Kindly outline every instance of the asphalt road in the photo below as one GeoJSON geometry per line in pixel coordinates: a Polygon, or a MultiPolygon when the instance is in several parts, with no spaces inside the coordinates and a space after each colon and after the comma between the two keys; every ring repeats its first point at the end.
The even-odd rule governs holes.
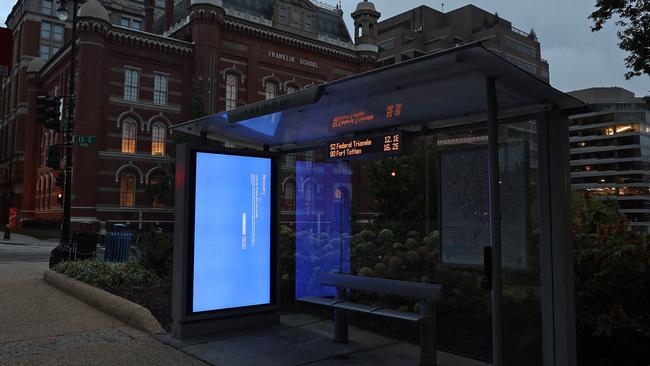
{"type": "Polygon", "coordinates": [[[0,263],[13,262],[48,262],[49,258],[50,252],[58,243],[57,241],[41,241],[26,237],[13,234],[11,240],[0,239],[0,263]]]}

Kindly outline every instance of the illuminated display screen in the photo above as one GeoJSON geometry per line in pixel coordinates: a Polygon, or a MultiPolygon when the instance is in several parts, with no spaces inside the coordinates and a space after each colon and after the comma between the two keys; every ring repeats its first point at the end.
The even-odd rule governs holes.
{"type": "Polygon", "coordinates": [[[399,154],[403,149],[401,132],[389,133],[348,139],[332,142],[328,144],[328,159],[357,159],[377,155],[386,155],[399,154]]]}
{"type": "Polygon", "coordinates": [[[193,281],[192,312],[201,312],[269,304],[271,300],[271,217],[272,167],[271,158],[243,156],[197,152],[196,157],[195,216],[194,230],[193,281]]]}

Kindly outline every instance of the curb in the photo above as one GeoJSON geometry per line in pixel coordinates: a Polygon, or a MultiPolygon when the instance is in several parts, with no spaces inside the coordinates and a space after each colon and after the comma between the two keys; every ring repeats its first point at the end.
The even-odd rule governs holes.
{"type": "Polygon", "coordinates": [[[48,269],[43,276],[44,281],[53,286],[121,321],[127,325],[150,334],[155,335],[166,334],[159,322],[155,319],[149,310],[142,306],[98,288],[71,278],[48,269]]]}

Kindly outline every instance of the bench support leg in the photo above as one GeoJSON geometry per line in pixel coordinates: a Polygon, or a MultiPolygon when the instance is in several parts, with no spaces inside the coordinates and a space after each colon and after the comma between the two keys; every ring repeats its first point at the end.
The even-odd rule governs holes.
{"type": "Polygon", "coordinates": [[[433,304],[427,301],[423,301],[421,304],[421,311],[423,314],[430,315],[432,318],[420,324],[420,351],[421,349],[420,364],[423,366],[437,366],[437,360],[436,323],[435,317],[436,317],[433,304]]]}
{"type": "Polygon", "coordinates": [[[341,343],[348,343],[348,327],[347,314],[346,310],[340,309],[334,309],[334,334],[335,332],[334,342],[341,343]]]}
{"type": "MultiPolygon", "coordinates": [[[[334,342],[341,343],[347,343],[349,339],[348,334],[348,324],[347,311],[343,309],[334,309],[334,342]]],[[[345,290],[343,289],[337,288],[336,298],[341,300],[345,298],[345,290]]]]}

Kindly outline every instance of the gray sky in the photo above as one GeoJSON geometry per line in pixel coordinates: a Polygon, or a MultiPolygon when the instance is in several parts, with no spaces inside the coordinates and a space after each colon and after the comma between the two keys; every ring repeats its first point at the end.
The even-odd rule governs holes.
{"type": "MultiPolygon", "coordinates": [[[[595,34],[590,31],[590,22],[587,18],[592,11],[596,0],[474,0],[470,2],[466,0],[445,0],[444,5],[445,12],[471,3],[492,13],[498,12],[501,17],[511,21],[514,26],[525,31],[534,28],[542,45],[542,57],[550,62],[551,84],[562,91],[568,91],[595,86],[621,86],[634,92],[639,96],[650,94],[650,76],[641,76],[626,81],[624,75],[626,71],[624,60],[626,53],[618,48],[617,29],[613,24],[609,24],[601,31],[595,34]]],[[[418,0],[374,0],[375,5],[385,19],[423,4],[440,10],[442,1],[418,0]]],[[[344,15],[349,27],[352,28],[350,15],[359,0],[342,0],[344,15]]],[[[11,0],[0,0],[0,20],[4,21],[15,1],[11,0]]],[[[334,5],[337,0],[325,0],[334,5]]]]}

